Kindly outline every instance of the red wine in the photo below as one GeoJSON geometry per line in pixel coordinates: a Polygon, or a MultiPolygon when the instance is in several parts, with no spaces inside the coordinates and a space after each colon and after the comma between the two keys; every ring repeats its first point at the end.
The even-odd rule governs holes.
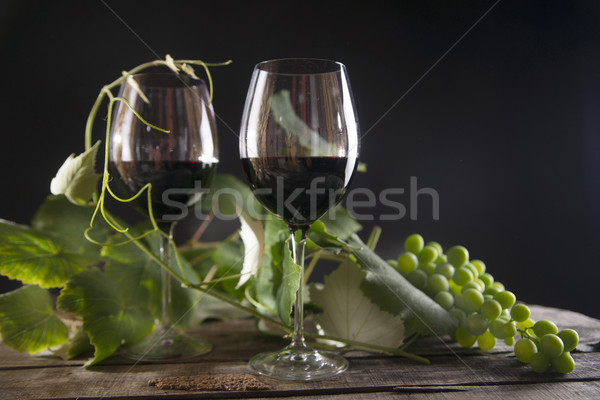
{"type": "Polygon", "coordinates": [[[254,194],[267,210],[277,215],[290,225],[307,225],[315,221],[331,208],[335,206],[344,196],[357,163],[356,159],[349,159],[345,157],[263,157],[259,158],[241,158],[242,168],[254,194]]]}
{"type": "MultiPolygon", "coordinates": [[[[178,219],[201,198],[201,189],[207,192],[214,176],[217,163],[208,163],[189,161],[169,161],[165,162],[143,161],[133,161],[129,162],[109,163],[109,171],[113,179],[110,184],[117,188],[117,194],[126,197],[130,197],[136,194],[148,183],[152,184],[151,196],[152,208],[155,219],[159,221],[173,221],[178,219]]],[[[147,198],[147,192],[132,202],[137,209],[148,215],[147,198]]]]}

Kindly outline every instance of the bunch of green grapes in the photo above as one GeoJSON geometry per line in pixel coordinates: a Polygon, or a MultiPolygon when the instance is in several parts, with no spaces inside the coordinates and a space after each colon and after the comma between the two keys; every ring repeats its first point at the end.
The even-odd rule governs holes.
{"type": "Polygon", "coordinates": [[[531,314],[530,310],[525,304],[516,304],[516,297],[491,275],[487,272],[485,263],[480,260],[470,260],[468,250],[462,246],[451,247],[444,253],[441,245],[436,242],[425,243],[422,235],[412,234],[404,242],[405,252],[389,263],[395,268],[416,287],[424,292],[459,321],[459,327],[452,333],[452,337],[464,347],[470,347],[477,343],[480,349],[487,351],[495,347],[497,340],[502,340],[509,346],[514,346],[514,351],[518,360],[531,365],[532,369],[537,372],[545,372],[551,366],[560,373],[568,373],[573,371],[575,364],[570,352],[577,346],[579,338],[577,332],[571,329],[559,330],[553,322],[545,320],[535,322],[530,318],[531,314]],[[521,337],[516,342],[514,337],[521,337]]]}

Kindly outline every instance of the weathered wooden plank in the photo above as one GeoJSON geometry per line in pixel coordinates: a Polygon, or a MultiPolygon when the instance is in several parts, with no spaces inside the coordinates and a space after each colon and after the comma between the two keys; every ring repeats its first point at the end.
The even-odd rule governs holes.
{"type": "MultiPolygon", "coordinates": [[[[327,380],[312,382],[289,382],[260,377],[262,381],[271,385],[273,389],[265,392],[245,393],[244,396],[298,396],[311,394],[325,394],[392,391],[396,388],[429,387],[434,386],[454,388],[465,386],[496,386],[501,385],[544,384],[555,382],[600,382],[600,371],[597,366],[600,357],[598,353],[581,353],[574,355],[578,366],[572,374],[564,375],[554,373],[538,374],[523,366],[517,360],[504,357],[473,357],[461,362],[450,356],[437,358],[435,365],[426,366],[394,357],[351,359],[350,369],[344,374],[327,380]]],[[[150,364],[132,366],[120,365],[98,367],[91,371],[76,367],[52,368],[39,368],[24,370],[3,370],[0,375],[0,394],[2,398],[36,399],[43,398],[54,399],[87,398],[120,398],[130,396],[158,397],[168,395],[174,398],[184,398],[191,393],[175,391],[163,391],[147,385],[150,379],[167,376],[186,376],[200,374],[249,373],[245,362],[207,362],[205,363],[157,365],[150,364]]],[[[194,392],[206,398],[217,397],[224,395],[214,392],[194,392]]]]}

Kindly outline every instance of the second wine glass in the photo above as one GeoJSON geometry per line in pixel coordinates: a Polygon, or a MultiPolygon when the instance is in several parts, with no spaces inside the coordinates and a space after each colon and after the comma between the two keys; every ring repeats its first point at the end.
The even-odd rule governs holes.
{"type": "Polygon", "coordinates": [[[250,359],[249,367],[256,372],[275,378],[293,380],[309,380],[325,378],[343,372],[349,365],[344,358],[336,354],[317,350],[306,345],[303,332],[303,285],[304,249],[308,231],[312,223],[342,200],[358,163],[359,143],[359,127],[346,70],[343,64],[334,61],[313,59],[282,59],[262,62],[255,67],[246,101],[240,132],[240,155],[244,174],[255,195],[265,208],[289,225],[294,262],[301,268],[300,285],[295,301],[293,337],[291,344],[280,351],[260,354],[250,359]],[[296,231],[300,231],[300,240],[296,240],[296,231]]]}
{"type": "MultiPolygon", "coordinates": [[[[134,82],[134,87],[126,80],[122,86],[119,94],[145,121],[170,132],[165,133],[151,128],[140,120],[127,105],[121,102],[116,109],[111,128],[109,160],[109,168],[115,188],[127,197],[133,196],[151,182],[151,209],[160,231],[160,253],[162,261],[167,265],[171,265],[170,248],[174,227],[200,199],[202,191],[208,189],[218,163],[216,124],[206,85],[203,81],[169,73],[145,73],[131,76],[134,82]]],[[[165,269],[161,269],[161,321],[152,334],[140,342],[124,349],[124,355],[135,360],[154,361],[189,358],[208,352],[212,347],[209,343],[180,334],[169,320],[171,292],[170,274],[165,269]]],[[[150,216],[146,191],[132,203],[143,213],[150,216]]]]}

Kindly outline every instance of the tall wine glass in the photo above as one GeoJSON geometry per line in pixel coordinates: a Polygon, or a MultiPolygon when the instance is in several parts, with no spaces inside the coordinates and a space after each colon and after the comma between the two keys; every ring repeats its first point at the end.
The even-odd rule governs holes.
{"type": "MultiPolygon", "coordinates": [[[[133,109],[147,122],[170,132],[165,134],[144,124],[124,103],[118,104],[111,129],[109,161],[109,170],[113,178],[112,185],[127,196],[132,196],[150,182],[152,211],[159,227],[168,237],[160,234],[160,255],[165,264],[170,264],[169,245],[176,222],[185,216],[191,207],[200,199],[202,190],[206,191],[211,183],[218,161],[217,137],[216,124],[205,81],[168,73],[146,73],[131,76],[140,90],[125,82],[121,87],[119,96],[127,100],[133,109]]],[[[162,319],[151,335],[141,342],[126,348],[124,354],[136,360],[155,361],[190,358],[210,351],[212,346],[204,341],[193,339],[177,332],[169,318],[171,294],[170,273],[161,268],[162,319]]],[[[143,213],[149,214],[147,197],[145,193],[134,202],[134,206],[143,213]]]]}
{"type": "Polygon", "coordinates": [[[296,296],[292,343],[281,351],[256,355],[250,360],[249,367],[257,373],[277,378],[292,380],[313,380],[332,376],[344,371],[349,364],[343,357],[311,348],[305,344],[303,333],[303,283],[304,249],[308,230],[313,222],[342,200],[357,164],[359,149],[359,129],[348,78],[344,65],[338,62],[314,59],[282,59],[259,63],[254,70],[241,123],[240,142],[240,155],[244,174],[256,197],[266,209],[285,221],[289,225],[294,262],[301,267],[300,287],[296,296]],[[302,234],[297,242],[295,232],[299,230],[302,234]]]}

